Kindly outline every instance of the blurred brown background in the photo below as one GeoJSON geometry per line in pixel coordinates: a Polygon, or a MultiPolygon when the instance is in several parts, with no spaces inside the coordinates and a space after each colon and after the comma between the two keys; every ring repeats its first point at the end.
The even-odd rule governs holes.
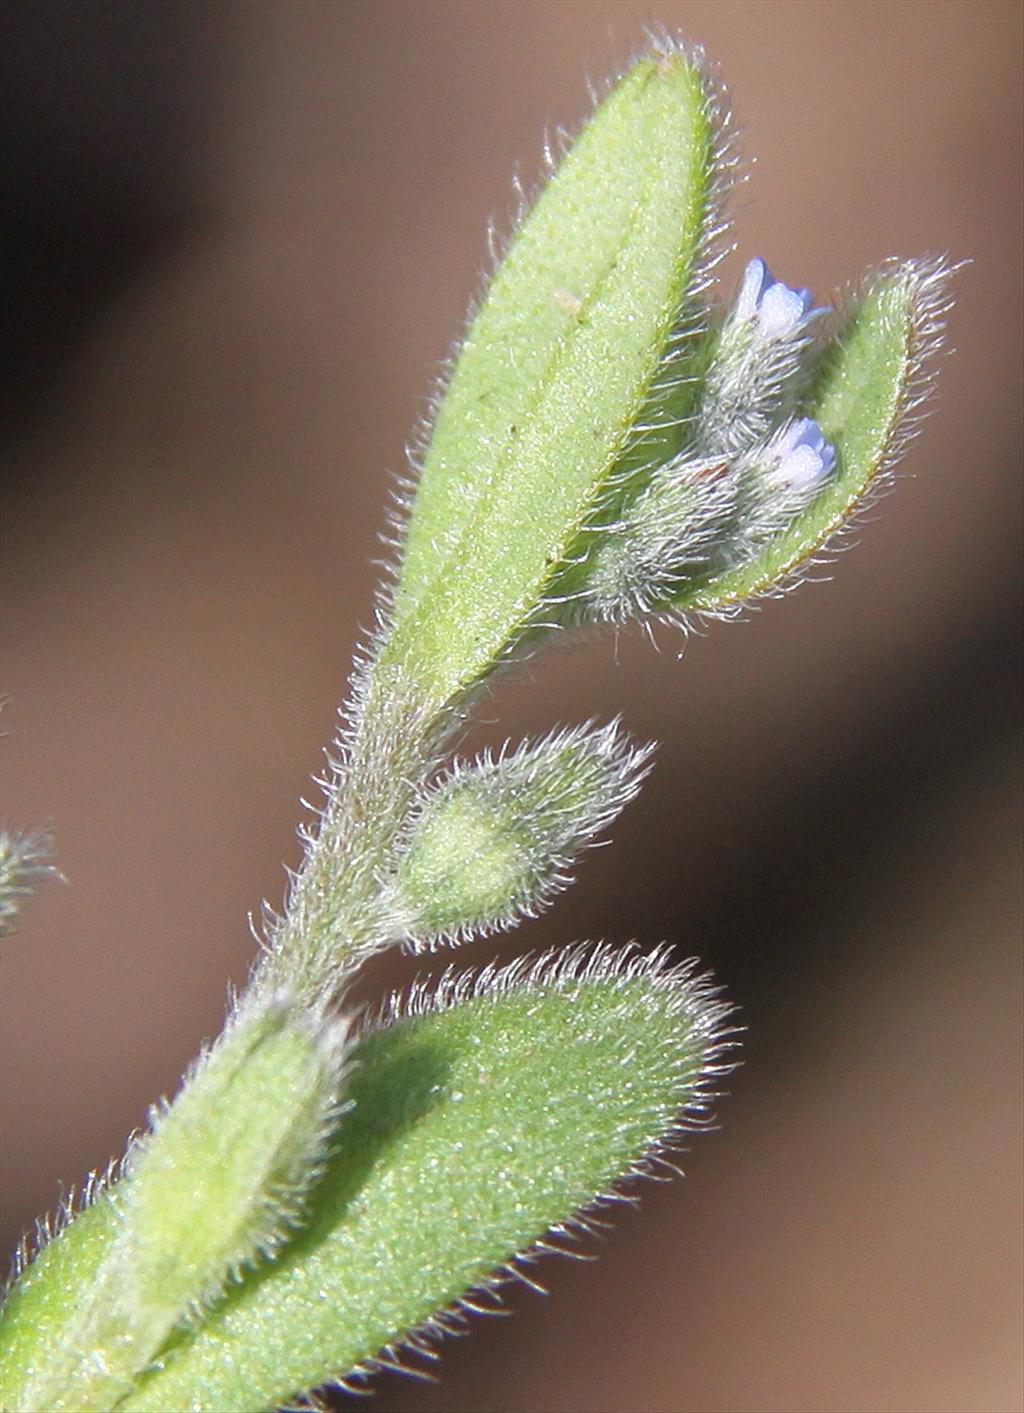
{"type": "MultiPolygon", "coordinates": [[[[225,977],[242,980],[251,954],[245,910],[281,891],[280,860],[295,861],[296,799],[317,764],[370,598],[386,480],[482,269],[485,221],[511,209],[510,171],[536,172],[543,124],[580,120],[587,84],[628,56],[652,17],[705,44],[731,87],[753,173],[736,206],[742,259],[763,252],[781,277],[825,294],[883,256],[943,249],[965,258],[941,400],[896,492],[827,582],[679,649],[669,633],[658,656],[636,635],[591,640],[504,684],[485,711],[489,738],[623,710],[631,729],[663,741],[656,775],[573,890],[546,919],[501,942],[502,953],[584,936],[670,938],[715,968],[750,1031],[718,1132],[694,1146],[685,1182],[646,1190],[640,1213],[624,1212],[595,1266],[548,1262],[549,1300],[513,1294],[514,1321],[478,1322],[471,1339],[447,1344],[437,1387],[379,1379],[378,1413],[655,1413],[709,1410],[1001,1410],[1021,1407],[1019,657],[1020,7],[1015,3],[603,3],[599,0],[257,0],[253,3],[40,3],[6,6],[5,397],[1,438],[7,475],[4,563],[4,817],[54,823],[69,887],[48,886],[4,950],[4,1234],[8,1243],[71,1182],[107,1160],[221,1019],[225,977]]],[[[414,967],[369,976],[369,992],[414,967]]]]}

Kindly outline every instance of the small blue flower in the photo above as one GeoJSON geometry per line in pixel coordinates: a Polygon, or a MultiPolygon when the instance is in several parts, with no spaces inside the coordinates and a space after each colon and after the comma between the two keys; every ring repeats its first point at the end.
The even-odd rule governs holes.
{"type": "Polygon", "coordinates": [[[823,482],[834,468],[837,455],[835,447],[826,440],[817,422],[809,418],[798,418],[787,423],[770,443],[771,458],[774,464],[771,474],[771,482],[784,491],[806,492],[823,482]]]}
{"type": "Polygon", "coordinates": [[[746,266],[734,308],[734,318],[737,323],[752,321],[760,338],[767,341],[788,338],[797,333],[806,322],[820,311],[811,309],[813,301],[811,292],[806,289],[793,289],[774,278],[764,260],[754,258],[746,266]]]}

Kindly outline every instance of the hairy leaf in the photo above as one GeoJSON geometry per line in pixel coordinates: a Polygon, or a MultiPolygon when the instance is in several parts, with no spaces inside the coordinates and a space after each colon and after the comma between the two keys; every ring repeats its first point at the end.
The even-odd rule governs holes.
{"type": "Polygon", "coordinates": [[[274,1252],[291,1232],[307,1187],[317,1178],[337,1100],[343,1027],[319,1031],[282,1002],[237,1017],[217,1047],[193,1068],[175,1102],[154,1120],[154,1130],[130,1152],[124,1177],[101,1194],[96,1207],[77,1217],[16,1286],[4,1318],[3,1406],[24,1413],[105,1411],[132,1388],[135,1375],[148,1364],[175,1326],[214,1301],[244,1267],[274,1252]]]}
{"type": "Polygon", "coordinates": [[[365,1039],[355,1054],[351,1092],[355,1107],[339,1131],[338,1151],[314,1196],[310,1224],[281,1254],[268,1277],[253,1271],[194,1334],[182,1336],[122,1407],[129,1411],[189,1408],[208,1410],[271,1409],[300,1392],[371,1363],[382,1349],[445,1326],[437,1314],[594,1200],[625,1174],[638,1169],[675,1128],[683,1110],[699,1119],[722,1040],[723,1008],[690,968],[671,969],[663,956],[645,959],[578,947],[544,959],[447,979],[435,993],[419,988],[411,1003],[365,1039]]]}
{"type": "Polygon", "coordinates": [[[667,42],[659,51],[639,60],[600,105],[519,229],[468,332],[436,417],[405,536],[404,554],[394,592],[393,627],[381,655],[382,666],[404,662],[434,701],[445,703],[487,672],[532,621],[571,541],[586,521],[663,368],[710,219],[715,147],[713,108],[700,66],[683,48],[667,42]]]}

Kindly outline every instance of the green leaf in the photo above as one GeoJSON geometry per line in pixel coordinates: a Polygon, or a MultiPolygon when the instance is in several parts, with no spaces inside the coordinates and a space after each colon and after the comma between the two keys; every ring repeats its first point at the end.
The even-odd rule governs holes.
{"type": "Polygon", "coordinates": [[[310,1222],[271,1267],[249,1275],[195,1333],[182,1335],[121,1408],[127,1410],[267,1410],[334,1377],[372,1364],[375,1355],[418,1331],[430,1335],[445,1327],[436,1315],[609,1189],[622,1175],[641,1169],[647,1156],[674,1130],[684,1108],[696,1120],[706,1107],[706,1082],[722,1045],[723,1006],[689,968],[671,969],[663,955],[647,958],[579,947],[544,959],[447,979],[435,995],[416,989],[409,1014],[372,1033],[355,1052],[350,1092],[356,1106],[339,1131],[338,1151],[313,1198],[310,1222]]]}
{"type": "Polygon", "coordinates": [[[15,1288],[5,1326],[4,1400],[21,1413],[102,1412],[124,1395],[176,1325],[216,1299],[243,1267],[272,1254],[292,1231],[306,1189],[319,1176],[331,1120],[335,1118],[344,1027],[317,1028],[281,1000],[235,1016],[219,1045],[195,1066],[174,1103],[155,1120],[153,1132],[129,1153],[125,1176],[43,1253],[15,1288]],[[13,1321],[14,1339],[9,1346],[7,1319],[13,1321]]]}
{"type": "Polygon", "coordinates": [[[151,1309],[174,1315],[215,1298],[234,1273],[280,1247],[301,1213],[304,1192],[319,1173],[338,1100],[346,1027],[337,1024],[321,1029],[283,998],[236,1016],[217,1047],[201,1061],[133,1159],[124,1195],[137,1298],[151,1309]],[[205,1174],[200,1191],[196,1185],[196,1171],[205,1174]]]}
{"type": "Polygon", "coordinates": [[[485,675],[536,618],[545,594],[635,433],[634,426],[664,371],[710,221],[715,172],[714,105],[699,65],[685,50],[667,41],[661,49],[635,63],[592,116],[516,235],[466,338],[437,414],[407,528],[404,552],[395,589],[391,632],[381,651],[381,668],[405,665],[433,703],[443,705],[485,675]]]}
{"type": "Polygon", "coordinates": [[[106,1187],[91,1199],[91,1205],[74,1215],[68,1207],[68,1220],[24,1268],[11,1288],[0,1316],[0,1407],[7,1413],[21,1413],[28,1405],[28,1390],[46,1376],[51,1360],[67,1330],[70,1311],[74,1311],[84,1292],[92,1290],[101,1266],[109,1253],[117,1228],[117,1213],[106,1187]]]}
{"type": "Polygon", "coordinates": [[[941,260],[893,262],[870,276],[850,318],[826,354],[804,412],[817,420],[826,437],[837,446],[839,457],[837,470],[810,505],[754,559],[712,579],[686,586],[672,602],[675,609],[716,612],[768,591],[788,579],[830,540],[899,458],[915,425],[914,415],[930,389],[929,361],[941,345],[950,267],[941,260]]]}

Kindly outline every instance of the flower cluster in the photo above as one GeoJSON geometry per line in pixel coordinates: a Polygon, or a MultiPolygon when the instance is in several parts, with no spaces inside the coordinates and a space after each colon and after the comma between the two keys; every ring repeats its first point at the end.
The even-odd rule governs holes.
{"type": "Polygon", "coordinates": [[[826,310],[814,307],[811,293],[774,280],[764,260],[754,259],[746,266],[735,301],[722,321],[684,450],[651,472],[646,484],[599,544],[582,597],[584,617],[620,623],[649,613],[673,617],[676,602],[689,586],[704,583],[754,560],[770,542],[783,533],[822,488],[837,465],[837,452],[814,419],[797,413],[811,326],[826,310]]]}

